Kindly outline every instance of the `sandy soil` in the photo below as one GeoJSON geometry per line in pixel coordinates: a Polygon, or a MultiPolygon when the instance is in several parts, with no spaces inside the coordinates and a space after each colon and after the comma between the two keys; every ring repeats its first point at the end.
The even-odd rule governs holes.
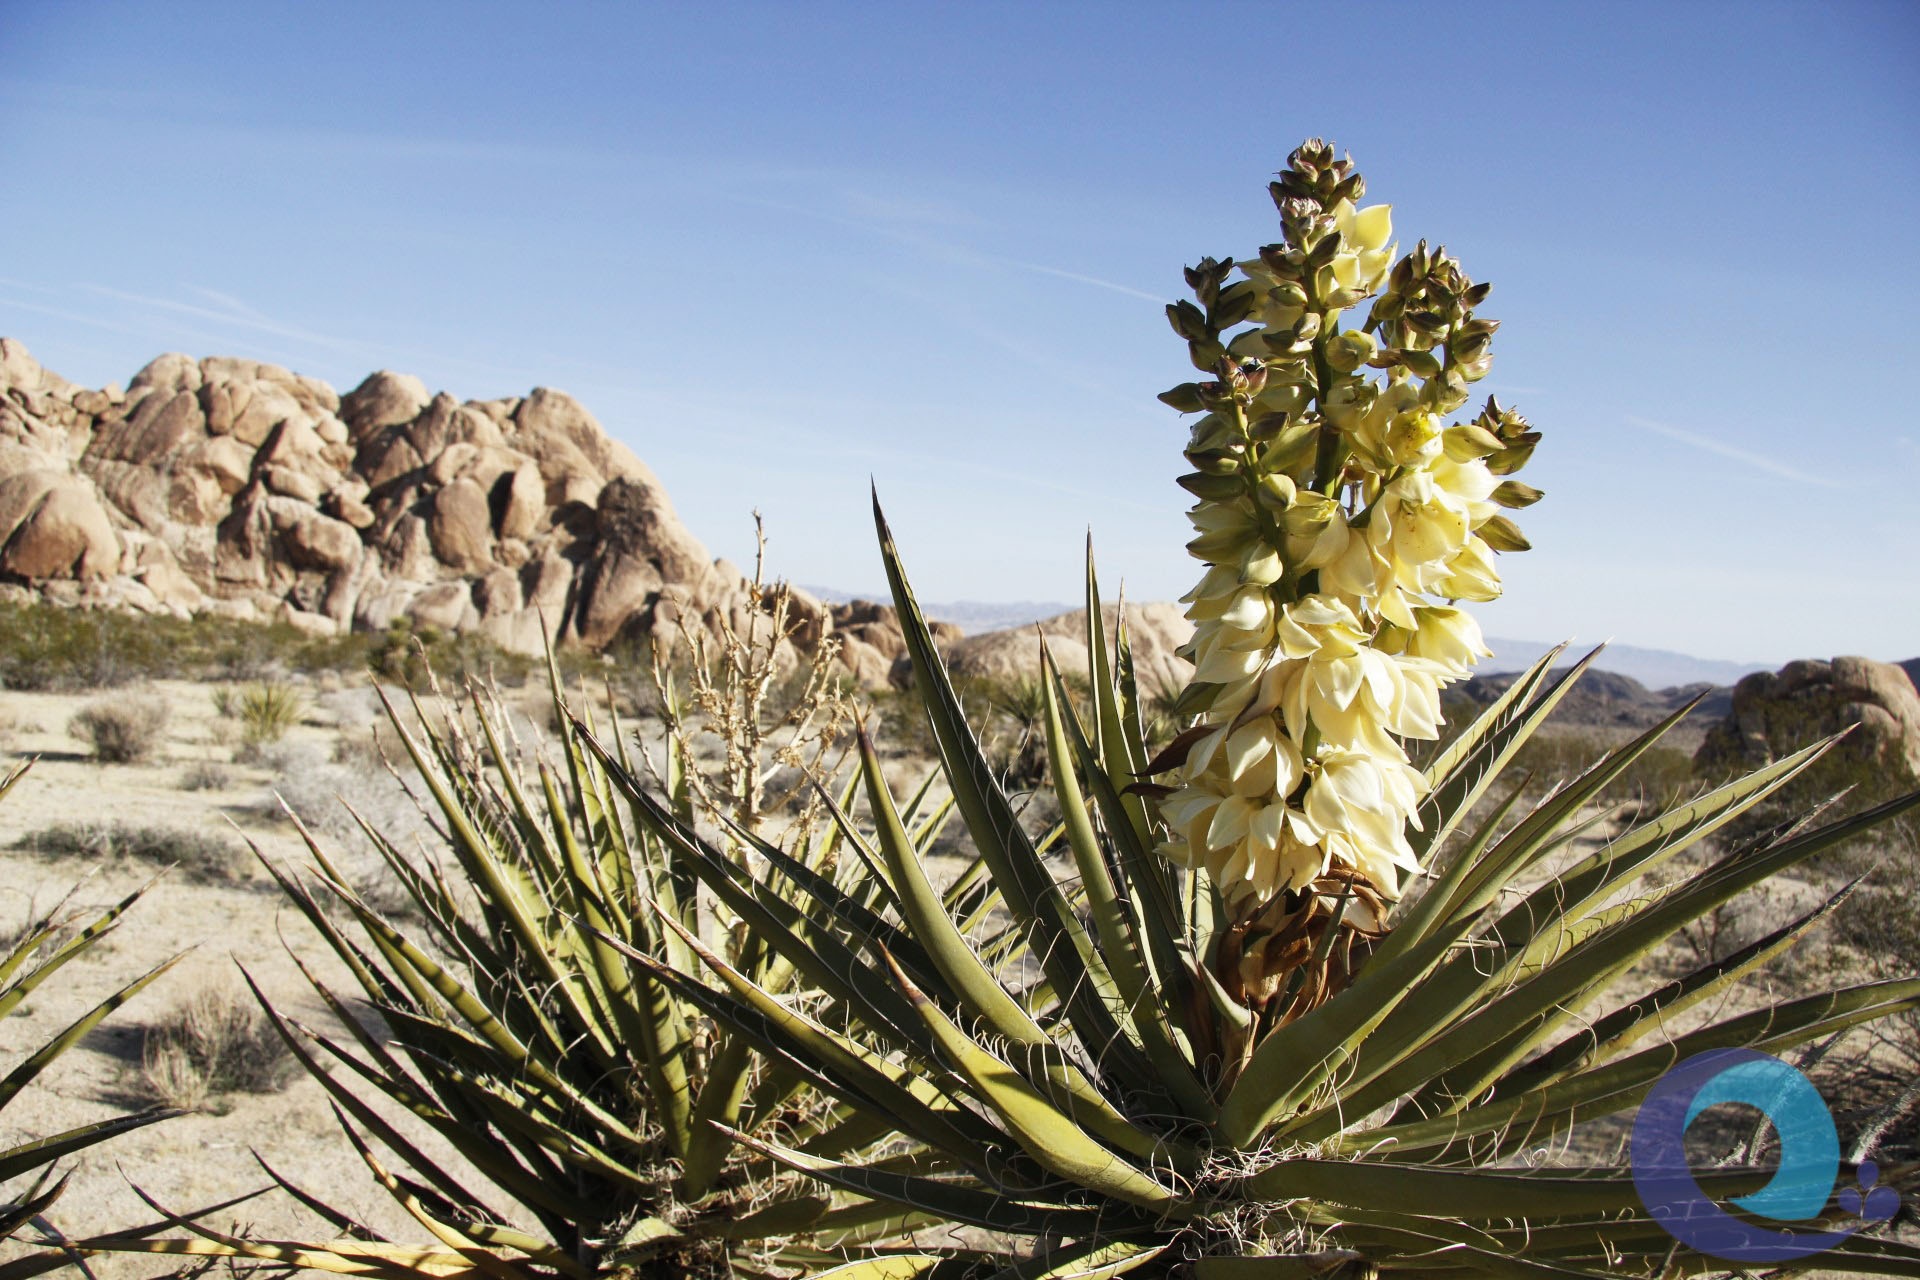
{"type": "MultiPolygon", "coordinates": [[[[31,771],[0,806],[0,930],[11,931],[77,884],[76,908],[103,908],[153,878],[155,867],[123,859],[92,867],[85,858],[44,856],[14,847],[30,834],[59,823],[116,821],[204,832],[283,862],[303,863],[307,853],[289,823],[271,818],[271,789],[314,761],[330,761],[338,742],[365,738],[372,714],[367,698],[347,689],[310,688],[311,707],[274,760],[254,766],[232,764],[234,725],[216,714],[208,685],[172,682],[107,696],[149,695],[164,698],[171,711],[164,747],[146,764],[97,764],[67,729],[72,715],[97,696],[0,692],[0,765],[38,756],[31,771]],[[218,789],[183,790],[189,770],[209,762],[222,764],[227,780],[218,789]]],[[[196,883],[176,872],[159,878],[118,930],[35,992],[22,1015],[7,1020],[0,1043],[1,1072],[118,987],[175,954],[179,963],[52,1066],[0,1114],[0,1145],[108,1118],[139,1107],[144,1027],[211,986],[244,995],[238,965],[252,973],[278,1008],[321,1026],[328,1016],[287,955],[289,946],[344,993],[358,989],[257,865],[231,883],[196,883]]],[[[422,1233],[379,1189],[341,1135],[320,1087],[296,1070],[283,1092],[229,1095],[210,1101],[218,1113],[194,1113],[119,1137],[72,1159],[73,1181],[49,1217],[74,1238],[156,1218],[130,1188],[136,1184],[169,1208],[199,1207],[269,1183],[253,1155],[361,1219],[410,1240],[422,1233]]],[[[210,1220],[216,1226],[248,1225],[259,1234],[327,1234],[327,1227],[277,1191],[210,1220]]],[[[105,1260],[94,1268],[104,1274],[150,1271],[135,1260],[105,1260]]]]}

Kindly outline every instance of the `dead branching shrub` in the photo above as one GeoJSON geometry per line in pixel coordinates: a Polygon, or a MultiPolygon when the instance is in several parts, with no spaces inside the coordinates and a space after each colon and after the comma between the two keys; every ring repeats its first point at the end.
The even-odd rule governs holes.
{"type": "Polygon", "coordinates": [[[284,1042],[258,1007],[227,987],[206,988],[145,1031],[138,1091],[148,1100],[171,1107],[222,1113],[231,1107],[225,1096],[235,1093],[269,1093],[282,1088],[290,1078],[294,1062],[284,1042]]]}
{"type": "Polygon", "coordinates": [[[167,703],[157,698],[145,697],[117,698],[93,701],[73,717],[67,726],[71,734],[89,744],[96,759],[104,763],[137,763],[150,758],[159,746],[169,717],[167,703]]]}
{"type": "Polygon", "coordinates": [[[809,622],[796,608],[791,586],[782,580],[768,585],[764,577],[766,539],[759,512],[754,513],[757,546],[751,600],[741,629],[722,619],[717,638],[698,625],[681,624],[673,645],[654,644],[649,665],[653,697],[673,761],[663,767],[642,747],[647,766],[670,792],[681,782],[691,807],[714,824],[732,823],[759,834],[775,814],[792,818],[785,834],[804,844],[823,811],[812,783],[838,774],[851,747],[849,731],[859,712],[838,658],[839,644],[831,634],[821,638],[809,655],[797,657],[793,641],[809,622]],[[682,697],[673,670],[685,670],[686,690],[682,697]]]}

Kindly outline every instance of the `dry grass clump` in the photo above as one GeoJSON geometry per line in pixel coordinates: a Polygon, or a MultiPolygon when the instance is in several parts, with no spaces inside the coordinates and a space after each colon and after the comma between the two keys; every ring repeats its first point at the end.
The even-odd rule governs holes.
{"type": "Polygon", "coordinates": [[[204,989],[145,1030],[138,1090],[145,1100],[180,1109],[221,1113],[231,1108],[224,1096],[239,1092],[262,1093],[277,1091],[289,1081],[294,1064],[287,1046],[257,1006],[224,986],[204,989]]]}
{"type": "Polygon", "coordinates": [[[175,866],[188,879],[197,883],[228,883],[245,879],[249,863],[244,855],[234,844],[209,833],[158,826],[144,826],[121,822],[105,823],[70,822],[58,823],[25,836],[17,847],[49,857],[80,857],[98,861],[132,859],[160,866],[175,866]]]}
{"type": "Polygon", "coordinates": [[[178,786],[184,791],[217,791],[226,789],[231,783],[230,772],[227,767],[215,761],[203,760],[190,765],[182,774],[178,786]]]}
{"type": "Polygon", "coordinates": [[[69,733],[89,744],[96,759],[104,763],[137,763],[150,758],[159,747],[169,716],[167,704],[161,699],[149,697],[118,697],[91,702],[71,719],[68,726],[69,733]]]}

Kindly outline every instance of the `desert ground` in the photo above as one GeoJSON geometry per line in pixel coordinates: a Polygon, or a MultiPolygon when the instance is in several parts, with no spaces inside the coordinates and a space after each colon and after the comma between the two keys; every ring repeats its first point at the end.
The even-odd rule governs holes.
{"type": "MultiPolygon", "coordinates": [[[[209,685],[174,680],[108,694],[0,693],[9,756],[35,765],[0,807],[0,931],[10,932],[72,891],[71,908],[86,918],[146,885],[147,892],[114,933],[33,994],[22,1016],[10,1020],[0,1058],[3,1070],[124,983],[177,956],[172,968],[64,1056],[0,1116],[0,1145],[93,1122],[157,1101],[143,1067],[147,1028],[205,992],[247,1001],[240,969],[252,974],[278,1010],[322,1026],[329,1018],[288,955],[295,953],[344,994],[357,988],[247,850],[292,867],[310,859],[292,823],[276,814],[276,790],[305,811],[323,841],[370,877],[377,864],[331,795],[349,792],[385,830],[426,830],[406,796],[371,756],[372,726],[381,717],[366,681],[327,680],[310,689],[302,720],[252,764],[235,763],[234,722],[217,714],[209,685]],[[170,869],[137,858],[49,855],[19,847],[50,828],[114,824],[197,835],[225,855],[170,869]],[[73,715],[101,697],[160,699],[170,710],[162,744],[151,760],[129,764],[99,764],[67,729],[73,715]]],[[[208,1096],[191,1114],[122,1136],[72,1159],[73,1182],[48,1217],[70,1237],[156,1219],[135,1194],[136,1186],[170,1209],[196,1208],[269,1183],[255,1157],[370,1224],[384,1224],[405,1237],[417,1230],[372,1180],[341,1134],[321,1088],[293,1066],[279,1089],[208,1096]]],[[[277,1190],[211,1220],[266,1235],[317,1230],[313,1217],[277,1190]]]]}

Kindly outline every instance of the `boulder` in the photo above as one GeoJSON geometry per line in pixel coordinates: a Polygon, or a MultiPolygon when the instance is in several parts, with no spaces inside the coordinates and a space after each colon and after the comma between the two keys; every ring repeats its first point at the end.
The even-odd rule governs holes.
{"type": "Polygon", "coordinates": [[[1804,806],[1852,786],[1856,791],[1847,804],[1853,808],[1914,789],[1920,782],[1920,694],[1902,667],[1854,655],[1829,660],[1807,659],[1793,661],[1774,673],[1754,673],[1735,684],[1728,715],[1709,729],[1695,756],[1695,768],[1712,776],[1761,767],[1832,734],[1847,731],[1847,735],[1780,794],[1783,805],[1804,806]]]}
{"type": "Polygon", "coordinates": [[[441,562],[461,572],[483,572],[491,563],[491,515],[485,493],[476,484],[463,478],[446,485],[434,495],[428,533],[434,553],[441,562]]]}
{"type": "Polygon", "coordinates": [[[357,442],[382,428],[408,423],[422,411],[431,400],[425,386],[417,377],[382,370],[371,375],[339,401],[338,417],[348,426],[350,438],[357,442]]]}
{"type": "Polygon", "coordinates": [[[536,465],[528,462],[501,478],[494,484],[495,505],[500,514],[495,527],[500,538],[525,540],[540,528],[547,515],[545,486],[536,465]]]}
{"type": "Polygon", "coordinates": [[[358,563],[362,554],[362,544],[357,530],[350,524],[321,514],[317,511],[309,511],[290,523],[283,532],[288,558],[296,568],[326,571],[348,569],[358,563]]]}
{"type": "Polygon", "coordinates": [[[30,580],[106,578],[118,571],[122,550],[113,528],[90,483],[81,477],[46,471],[27,471],[0,478],[0,571],[30,580]]]}
{"type": "MultiPolygon", "coordinates": [[[[1040,677],[1040,641],[1036,631],[1045,635],[1047,646],[1063,675],[1085,678],[1091,670],[1086,639],[1087,613],[1083,608],[1038,623],[956,639],[942,649],[955,675],[1006,682],[1040,677]]],[[[1128,604],[1125,610],[1127,633],[1134,660],[1137,679],[1144,693],[1165,683],[1178,690],[1191,677],[1192,665],[1175,652],[1191,638],[1193,628],[1176,603],[1149,603],[1144,605],[1128,604]]],[[[1120,614],[1117,606],[1103,606],[1103,620],[1111,644],[1120,614]]]]}

